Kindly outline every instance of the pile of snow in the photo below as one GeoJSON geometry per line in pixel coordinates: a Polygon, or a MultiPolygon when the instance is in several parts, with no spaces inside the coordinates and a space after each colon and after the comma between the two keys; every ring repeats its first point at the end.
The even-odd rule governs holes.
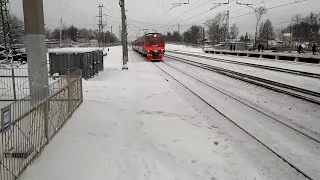
{"type": "Polygon", "coordinates": [[[95,48],[57,48],[48,50],[49,53],[66,54],[81,53],[83,53],[95,51],[103,51],[103,48],[93,47],[95,48]]]}
{"type": "Polygon", "coordinates": [[[167,44],[166,45],[166,50],[180,51],[195,52],[203,52],[202,49],[203,48],[198,48],[190,46],[183,45],[167,44]]]}

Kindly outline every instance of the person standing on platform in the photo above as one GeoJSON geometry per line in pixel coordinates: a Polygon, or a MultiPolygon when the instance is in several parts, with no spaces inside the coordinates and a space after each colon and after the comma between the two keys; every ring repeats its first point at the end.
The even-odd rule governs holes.
{"type": "Polygon", "coordinates": [[[316,50],[316,46],[317,45],[313,44],[312,49],[313,55],[315,55],[316,50]]]}
{"type": "Polygon", "coordinates": [[[298,48],[298,53],[301,54],[302,49],[302,45],[300,44],[298,48]]]}

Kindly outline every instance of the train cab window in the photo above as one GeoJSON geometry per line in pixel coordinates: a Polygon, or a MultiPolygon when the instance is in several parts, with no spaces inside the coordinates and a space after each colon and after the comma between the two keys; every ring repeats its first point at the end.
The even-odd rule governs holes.
{"type": "Polygon", "coordinates": [[[158,39],[160,38],[156,39],[148,39],[147,38],[146,43],[150,45],[155,45],[164,44],[164,43],[163,39],[158,39]]]}

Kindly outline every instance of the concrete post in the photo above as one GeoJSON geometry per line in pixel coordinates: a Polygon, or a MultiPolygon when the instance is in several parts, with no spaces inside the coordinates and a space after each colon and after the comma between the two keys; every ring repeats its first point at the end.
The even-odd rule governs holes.
{"type": "Polygon", "coordinates": [[[48,78],[47,55],[46,46],[44,25],[43,4],[43,0],[23,0],[24,21],[26,37],[26,49],[28,60],[28,68],[31,98],[33,102],[43,99],[48,95],[48,78]],[[37,95],[33,94],[37,91],[37,95]]]}
{"type": "Polygon", "coordinates": [[[122,38],[123,55],[123,64],[122,69],[124,70],[128,70],[127,61],[128,63],[128,55],[127,38],[127,26],[126,22],[127,22],[125,11],[125,2],[124,0],[120,0],[119,3],[119,4],[121,8],[122,27],[122,35],[121,40],[122,38]]]}

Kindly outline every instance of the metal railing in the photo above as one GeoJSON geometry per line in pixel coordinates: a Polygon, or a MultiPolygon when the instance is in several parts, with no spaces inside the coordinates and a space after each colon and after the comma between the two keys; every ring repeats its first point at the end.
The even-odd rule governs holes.
{"type": "Polygon", "coordinates": [[[10,101],[23,98],[30,94],[29,89],[28,73],[28,69],[24,68],[1,68],[0,71],[0,100],[3,101],[10,101]]]}
{"type": "MultiPolygon", "coordinates": [[[[22,99],[27,96],[30,95],[30,88],[29,79],[28,68],[0,68],[0,101],[8,101],[12,102],[17,100],[22,99]]],[[[65,77],[68,73],[72,73],[78,70],[79,69],[59,69],[58,71],[55,69],[50,69],[49,72],[52,71],[63,72],[60,74],[49,75],[48,79],[49,83],[50,84],[54,84],[53,83],[61,78],[65,77]]]]}
{"type": "Polygon", "coordinates": [[[38,92],[17,100],[4,108],[1,109],[0,148],[0,180],[11,180],[16,179],[21,175],[28,165],[32,163],[39,155],[43,149],[63,126],[83,101],[82,80],[82,73],[80,69],[71,73],[70,75],[62,77],[52,83],[48,88],[49,92],[49,96],[44,96],[45,91],[38,92]],[[39,99],[39,97],[46,97],[43,99],[39,99]]]}

